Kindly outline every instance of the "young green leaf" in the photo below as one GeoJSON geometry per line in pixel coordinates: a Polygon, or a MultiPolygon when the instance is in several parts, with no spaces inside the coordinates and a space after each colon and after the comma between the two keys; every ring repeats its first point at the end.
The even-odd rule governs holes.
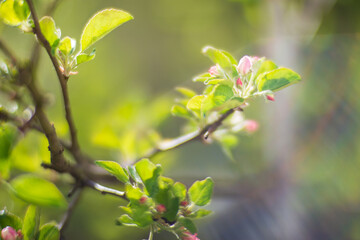
{"type": "Polygon", "coordinates": [[[200,209],[192,213],[189,217],[191,218],[195,218],[195,219],[204,217],[212,213],[212,211],[204,209],[200,209]]]}
{"type": "Polygon", "coordinates": [[[29,17],[30,13],[30,11],[26,1],[22,0],[7,0],[5,1],[1,1],[0,6],[0,18],[3,19],[4,23],[5,23],[12,26],[17,26],[19,25],[29,17]]]}
{"type": "Polygon", "coordinates": [[[124,11],[115,9],[105,9],[95,14],[88,22],[85,27],[81,36],[81,51],[85,50],[102,38],[110,32],[122,24],[134,18],[128,13],[124,11]]]}
{"type": "Polygon", "coordinates": [[[0,211],[0,228],[5,228],[6,226],[10,226],[15,229],[18,230],[22,228],[23,222],[22,224],[22,219],[14,214],[9,212],[5,209],[0,211]]]}
{"type": "Polygon", "coordinates": [[[60,29],[57,29],[55,23],[55,22],[52,17],[46,16],[45,16],[40,19],[39,23],[41,31],[45,38],[49,43],[52,48],[56,47],[59,43],[61,35],[61,33],[60,29]]]}
{"type": "Polygon", "coordinates": [[[124,214],[120,216],[117,220],[117,223],[118,221],[119,225],[122,225],[127,226],[134,227],[138,226],[134,220],[127,214],[124,214]]]}
{"type": "Polygon", "coordinates": [[[259,92],[269,90],[274,92],[298,82],[301,80],[301,77],[295,72],[289,69],[285,68],[280,68],[259,75],[256,81],[259,92]]]}
{"type": "Polygon", "coordinates": [[[76,64],[77,66],[83,63],[90,61],[95,58],[96,54],[95,53],[95,49],[89,54],[85,53],[81,53],[76,56],[76,64]]]}
{"type": "Polygon", "coordinates": [[[19,176],[11,181],[12,190],[17,197],[27,202],[37,205],[41,206],[45,206],[62,207],[60,208],[66,207],[67,203],[64,197],[54,184],[48,181],[33,175],[23,175],[19,176]]]}
{"type": "Polygon", "coordinates": [[[183,226],[189,231],[193,234],[197,233],[197,229],[195,225],[191,219],[182,217],[177,221],[179,221],[182,226],[183,226]]]}
{"type": "Polygon", "coordinates": [[[197,181],[193,183],[193,184],[188,191],[190,200],[194,203],[199,206],[204,206],[210,202],[213,189],[214,181],[209,177],[201,181],[197,181]]]}
{"type": "Polygon", "coordinates": [[[128,166],[129,175],[135,182],[139,184],[143,182],[142,181],[136,170],[137,169],[133,166],[128,166]]]}
{"type": "Polygon", "coordinates": [[[56,223],[54,222],[49,222],[51,223],[47,223],[42,226],[41,226],[40,230],[38,234],[37,240],[59,240],[60,238],[60,232],[56,223]]]}
{"type": "Polygon", "coordinates": [[[211,76],[211,74],[207,72],[202,74],[201,74],[193,78],[193,81],[196,82],[203,82],[207,80],[215,78],[216,77],[211,76]]]}
{"type": "Polygon", "coordinates": [[[257,71],[255,77],[254,77],[256,80],[257,82],[257,77],[261,74],[267,72],[277,69],[278,67],[273,61],[269,60],[266,60],[262,62],[261,65],[257,71]]]}
{"type": "Polygon", "coordinates": [[[185,200],[186,196],[186,186],[183,184],[179,182],[176,182],[173,186],[173,192],[175,196],[179,198],[180,202],[181,201],[185,200]]]}
{"type": "Polygon", "coordinates": [[[202,104],[203,99],[204,101],[205,96],[203,95],[197,95],[193,97],[188,101],[187,106],[188,109],[193,111],[196,112],[200,112],[202,104]]]}
{"type": "Polygon", "coordinates": [[[134,187],[130,184],[126,184],[126,196],[130,201],[130,202],[134,203],[138,203],[139,199],[144,196],[144,193],[138,188],[134,187]]]}
{"type": "Polygon", "coordinates": [[[208,47],[203,48],[203,53],[210,58],[213,62],[217,64],[227,73],[229,77],[235,79],[238,77],[238,73],[233,63],[235,61],[233,58],[231,59],[226,55],[229,55],[225,53],[221,50],[219,50],[210,46],[206,46],[208,47]]]}
{"type": "Polygon", "coordinates": [[[181,117],[189,119],[190,117],[190,120],[193,116],[185,107],[177,105],[174,105],[171,110],[171,113],[175,116],[181,117]]]}
{"type": "Polygon", "coordinates": [[[62,39],[61,40],[59,44],[59,50],[66,56],[67,56],[73,53],[75,49],[76,45],[76,40],[67,36],[62,39]]]}
{"type": "Polygon", "coordinates": [[[137,172],[145,186],[147,191],[148,192],[150,196],[152,196],[157,192],[158,188],[158,177],[159,177],[162,170],[160,166],[157,166],[151,162],[150,161],[149,159],[142,159],[142,160],[135,164],[135,167],[137,172]]]}
{"type": "Polygon", "coordinates": [[[24,219],[24,221],[22,229],[22,233],[24,236],[24,240],[35,240],[39,228],[40,220],[40,215],[39,211],[37,207],[33,205],[30,205],[27,210],[24,219]]]}
{"type": "Polygon", "coordinates": [[[121,167],[121,165],[116,162],[112,161],[100,161],[100,160],[95,162],[97,165],[103,168],[111,174],[115,176],[118,180],[124,183],[128,183],[129,181],[129,177],[125,170],[121,167]]]}
{"type": "Polygon", "coordinates": [[[176,90],[183,95],[188,98],[191,98],[195,96],[196,94],[197,93],[192,90],[187,88],[181,87],[177,87],[176,90]]]}

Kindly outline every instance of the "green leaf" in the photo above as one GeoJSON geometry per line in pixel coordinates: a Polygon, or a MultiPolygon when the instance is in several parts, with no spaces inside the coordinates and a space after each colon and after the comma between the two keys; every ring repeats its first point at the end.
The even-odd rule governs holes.
{"type": "Polygon", "coordinates": [[[223,54],[228,57],[228,58],[232,64],[237,65],[238,63],[236,59],[228,52],[224,50],[220,50],[222,54],[223,54]]]}
{"type": "Polygon", "coordinates": [[[204,217],[212,213],[212,211],[204,209],[200,209],[192,213],[191,214],[189,217],[197,219],[200,218],[204,217]]]}
{"type": "Polygon", "coordinates": [[[7,1],[2,1],[0,4],[0,17],[4,22],[5,23],[12,26],[17,26],[19,25],[29,17],[30,13],[30,11],[26,1],[22,0],[5,0],[7,1]]]}
{"type": "Polygon", "coordinates": [[[261,65],[256,73],[255,77],[253,78],[257,79],[257,78],[260,74],[274,70],[278,68],[278,67],[275,63],[270,60],[266,60],[262,62],[261,65]]]}
{"type": "Polygon", "coordinates": [[[193,116],[185,107],[177,105],[174,105],[171,110],[171,113],[175,116],[181,117],[189,119],[191,119],[193,116]]]}
{"type": "Polygon", "coordinates": [[[134,224],[140,227],[145,227],[149,225],[153,222],[152,215],[147,205],[132,205],[129,207],[122,207],[122,209],[128,214],[123,215],[118,219],[121,224],[129,226],[134,226],[134,224]]]}
{"type": "Polygon", "coordinates": [[[113,30],[122,24],[134,18],[128,13],[124,11],[115,9],[106,9],[97,13],[89,20],[84,29],[81,38],[81,51],[85,50],[113,30]]]}
{"type": "Polygon", "coordinates": [[[118,180],[124,183],[128,183],[129,181],[129,177],[126,172],[121,166],[121,165],[116,162],[112,161],[100,161],[100,160],[95,162],[97,165],[103,168],[111,174],[115,176],[118,180]]]}
{"type": "Polygon", "coordinates": [[[196,82],[203,82],[210,79],[214,79],[216,77],[211,76],[211,74],[207,72],[205,73],[204,73],[193,78],[193,81],[196,82]]]}
{"type": "Polygon", "coordinates": [[[136,163],[135,166],[136,170],[141,179],[144,184],[149,195],[152,196],[157,192],[158,188],[158,177],[159,177],[162,170],[161,167],[154,164],[148,159],[143,159],[136,163]]]}
{"type": "Polygon", "coordinates": [[[185,200],[186,196],[186,186],[183,184],[179,182],[176,182],[173,186],[173,192],[175,196],[179,198],[180,202],[181,201],[185,200]]]}
{"type": "Polygon", "coordinates": [[[256,81],[257,83],[258,91],[265,91],[267,90],[275,92],[300,81],[301,77],[295,72],[289,69],[285,68],[280,68],[259,75],[256,81]]]}
{"type": "Polygon", "coordinates": [[[27,210],[24,219],[24,221],[22,229],[22,233],[24,236],[24,240],[35,240],[39,228],[40,220],[40,215],[39,211],[37,207],[33,205],[30,205],[27,210]]]}
{"type": "Polygon", "coordinates": [[[28,5],[26,1],[24,0],[15,0],[14,3],[13,7],[15,12],[19,19],[21,19],[23,21],[28,19],[30,15],[30,10],[28,5]]]}
{"type": "Polygon", "coordinates": [[[57,29],[55,23],[55,22],[52,17],[46,16],[45,16],[40,19],[39,23],[41,31],[45,38],[49,43],[52,48],[56,47],[59,43],[61,35],[61,33],[60,29],[57,29]]]}
{"type": "Polygon", "coordinates": [[[230,78],[234,79],[238,78],[238,73],[233,63],[235,61],[236,64],[236,60],[228,58],[228,53],[225,53],[225,55],[223,50],[219,50],[210,46],[206,46],[208,47],[203,48],[203,53],[211,59],[212,61],[220,66],[230,78]]]}
{"type": "Polygon", "coordinates": [[[187,106],[188,109],[193,111],[196,112],[200,112],[203,100],[204,100],[205,96],[203,95],[197,95],[193,97],[188,101],[187,106]]]}
{"type": "Polygon", "coordinates": [[[230,87],[232,87],[234,85],[233,81],[226,79],[209,79],[211,80],[207,80],[203,83],[206,85],[218,85],[216,84],[222,85],[226,85],[230,87]]]}
{"type": "Polygon", "coordinates": [[[36,205],[43,206],[48,206],[59,207],[63,208],[66,207],[67,203],[64,197],[54,184],[48,181],[33,175],[27,174],[29,175],[22,175],[16,178],[11,181],[11,186],[14,193],[17,197],[25,201],[36,205]]]}
{"type": "Polygon", "coordinates": [[[137,169],[133,166],[128,166],[128,169],[130,177],[137,183],[140,184],[142,183],[142,181],[136,170],[137,169]]]}
{"type": "Polygon", "coordinates": [[[176,90],[180,93],[186,97],[191,98],[195,96],[196,94],[197,93],[192,90],[187,88],[181,87],[177,87],[176,90]]]}
{"type": "Polygon", "coordinates": [[[218,85],[213,88],[212,92],[208,95],[206,97],[203,101],[202,106],[202,111],[205,113],[209,111],[214,108],[219,107],[223,105],[234,96],[234,94],[231,86],[225,85],[218,85]]]}
{"type": "Polygon", "coordinates": [[[6,226],[10,226],[17,230],[21,229],[23,224],[21,218],[12,213],[11,213],[5,209],[0,211],[0,228],[5,228],[6,226]]]}
{"type": "Polygon", "coordinates": [[[90,61],[95,58],[96,54],[94,53],[96,52],[94,48],[93,51],[89,54],[85,53],[81,53],[76,56],[76,64],[77,66],[81,64],[82,63],[84,63],[90,61]]]}
{"type": "Polygon", "coordinates": [[[129,215],[125,214],[121,215],[117,220],[120,224],[120,225],[129,226],[135,227],[138,226],[135,222],[129,215]]]}
{"type": "Polygon", "coordinates": [[[177,221],[179,221],[182,226],[183,226],[189,231],[193,234],[197,233],[197,229],[195,225],[191,219],[182,217],[177,221]]]}
{"type": "Polygon", "coordinates": [[[2,124],[0,127],[0,162],[2,158],[3,159],[7,159],[10,156],[11,152],[11,151],[15,145],[17,139],[18,133],[16,127],[10,124],[2,124]]]}
{"type": "Polygon", "coordinates": [[[190,187],[189,192],[188,190],[190,200],[194,203],[199,206],[204,206],[210,202],[213,189],[214,181],[209,177],[201,181],[197,181],[190,187]]]}
{"type": "Polygon", "coordinates": [[[39,231],[37,240],[59,240],[60,238],[60,232],[58,228],[56,223],[54,222],[49,222],[51,223],[47,223],[42,226],[41,225],[40,231],[39,231]]]}
{"type": "Polygon", "coordinates": [[[66,56],[67,56],[73,53],[75,49],[76,45],[76,40],[67,36],[62,39],[61,40],[59,44],[59,50],[66,56]]]}
{"type": "Polygon", "coordinates": [[[138,202],[143,195],[144,197],[144,193],[138,188],[133,187],[131,184],[126,184],[126,196],[130,201],[130,202],[134,203],[138,203],[138,202]]]}

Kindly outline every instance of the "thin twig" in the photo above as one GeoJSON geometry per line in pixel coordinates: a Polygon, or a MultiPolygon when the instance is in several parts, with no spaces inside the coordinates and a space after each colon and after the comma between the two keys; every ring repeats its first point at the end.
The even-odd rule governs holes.
{"type": "Polygon", "coordinates": [[[85,186],[89,187],[93,189],[102,193],[103,194],[107,194],[122,198],[126,200],[127,200],[127,197],[125,196],[125,192],[124,192],[114,189],[103,186],[91,180],[88,180],[84,182],[85,186]]]}
{"type": "Polygon", "coordinates": [[[62,219],[58,225],[58,227],[60,231],[60,235],[63,235],[63,232],[67,226],[72,215],[74,209],[81,197],[83,190],[81,187],[78,191],[74,193],[73,197],[68,206],[67,210],[64,215],[62,219]]]}
{"type": "Polygon", "coordinates": [[[239,107],[238,107],[227,110],[224,114],[219,117],[219,119],[214,122],[207,125],[202,129],[188,134],[169,141],[166,141],[162,143],[157,147],[151,150],[149,153],[142,157],[136,160],[135,163],[139,161],[144,158],[151,158],[155,156],[160,153],[164,152],[177,148],[193,141],[201,140],[206,139],[221,126],[223,121],[230,116],[233,112],[238,111],[243,111],[243,109],[239,107]]]}
{"type": "Polygon", "coordinates": [[[10,49],[4,42],[1,38],[0,40],[0,48],[3,52],[11,61],[11,62],[14,66],[18,66],[18,62],[17,59],[10,49]]]}

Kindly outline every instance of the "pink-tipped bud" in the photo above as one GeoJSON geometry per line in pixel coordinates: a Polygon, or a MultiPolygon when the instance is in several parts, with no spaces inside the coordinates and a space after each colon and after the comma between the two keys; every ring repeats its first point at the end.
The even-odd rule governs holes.
{"type": "Polygon", "coordinates": [[[8,226],[3,229],[2,228],[1,235],[2,239],[5,240],[16,240],[17,236],[18,236],[16,230],[9,226],[8,226]]]}
{"type": "Polygon", "coordinates": [[[191,233],[187,231],[188,232],[183,232],[181,238],[183,240],[201,240],[197,237],[197,233],[193,234],[191,234],[191,233]]]}
{"type": "Polygon", "coordinates": [[[166,212],[166,208],[165,205],[161,204],[160,204],[156,206],[156,210],[161,214],[165,212],[166,212]]]}
{"type": "Polygon", "coordinates": [[[147,197],[146,196],[142,196],[139,200],[140,205],[141,204],[145,204],[147,200],[147,197]]]}
{"type": "Polygon", "coordinates": [[[252,62],[250,57],[249,56],[245,56],[241,58],[239,64],[237,68],[239,72],[241,75],[245,75],[249,73],[251,69],[252,65],[252,62]]]}
{"type": "Polygon", "coordinates": [[[236,82],[236,83],[238,86],[242,86],[243,84],[242,80],[240,79],[242,78],[238,78],[236,82]]]}
{"type": "Polygon", "coordinates": [[[180,205],[184,207],[188,205],[190,203],[187,201],[182,201],[181,200],[180,205]]]}
{"type": "Polygon", "coordinates": [[[257,130],[259,127],[259,125],[257,121],[253,120],[246,120],[245,123],[245,130],[250,133],[254,133],[253,132],[257,131],[257,130]]]}
{"type": "Polygon", "coordinates": [[[266,96],[267,100],[271,101],[275,101],[274,95],[272,94],[270,94],[266,96]]]}
{"type": "Polygon", "coordinates": [[[214,66],[210,67],[211,68],[207,71],[211,74],[209,75],[218,75],[219,73],[217,67],[218,66],[214,66]]]}

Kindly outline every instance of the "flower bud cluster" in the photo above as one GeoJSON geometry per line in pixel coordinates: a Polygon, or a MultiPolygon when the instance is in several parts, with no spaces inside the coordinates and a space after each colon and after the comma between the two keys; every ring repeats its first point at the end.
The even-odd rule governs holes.
{"type": "Polygon", "coordinates": [[[7,226],[1,230],[1,238],[4,240],[19,240],[23,239],[23,236],[20,230],[16,231],[15,229],[9,226],[7,226]]]}

